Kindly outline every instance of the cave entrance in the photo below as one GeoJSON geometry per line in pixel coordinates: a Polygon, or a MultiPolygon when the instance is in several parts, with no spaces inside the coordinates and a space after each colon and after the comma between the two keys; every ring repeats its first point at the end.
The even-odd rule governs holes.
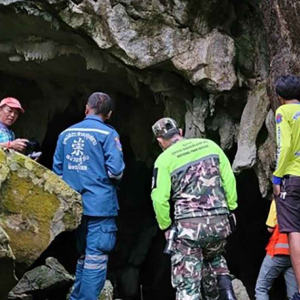
{"type": "MultiPolygon", "coordinates": [[[[61,19],[57,14],[56,8],[60,10],[65,1],[48,1],[46,5],[50,8],[49,2],[54,3],[51,13],[43,14],[31,0],[27,7],[22,1],[5,1],[10,3],[16,2],[16,7],[1,6],[0,31],[1,35],[0,56],[0,97],[13,96],[20,99],[26,111],[13,129],[18,137],[33,138],[39,140],[42,146],[43,155],[40,162],[50,169],[58,134],[69,126],[81,120],[84,116],[84,107],[88,95],[95,91],[104,91],[116,100],[117,107],[112,122],[120,134],[127,166],[120,192],[120,207],[118,243],[109,263],[109,276],[116,286],[116,296],[124,300],[141,299],[154,299],[163,300],[174,299],[174,292],[170,286],[170,274],[169,257],[162,255],[164,239],[156,224],[149,195],[153,162],[160,152],[151,134],[151,125],[165,113],[174,117],[184,124],[186,108],[184,100],[188,100],[190,106],[197,105],[193,101],[199,87],[194,87],[176,72],[170,63],[162,62],[146,70],[140,70],[120,61],[117,52],[110,49],[103,51],[87,33],[70,27],[64,22],[57,22],[61,19]]],[[[227,254],[229,265],[234,274],[243,280],[253,298],[255,282],[261,262],[265,253],[264,249],[268,237],[264,225],[267,214],[269,203],[261,197],[256,176],[252,169],[237,176],[239,196],[239,208],[237,214],[239,224],[237,233],[228,240],[227,254]]],[[[238,16],[242,14],[248,17],[245,24],[241,18],[236,20],[231,32],[241,44],[236,66],[247,77],[254,75],[254,62],[250,59],[254,52],[251,43],[249,60],[242,32],[247,34],[245,39],[248,45],[248,24],[253,23],[242,2],[238,16]],[[238,28],[243,28],[240,34],[238,28]]],[[[76,256],[75,252],[74,235],[66,233],[57,237],[41,258],[51,255],[58,258],[70,272],[74,272],[76,256]]],[[[243,93],[233,91],[215,96],[222,98],[222,111],[238,124],[247,99],[248,89],[243,86],[235,87],[243,93]]],[[[197,127],[206,127],[207,137],[221,143],[217,126],[226,124],[218,121],[225,115],[221,111],[210,107],[212,115],[207,125],[201,118],[197,123],[197,127]]],[[[232,162],[236,150],[234,146],[228,153],[232,162]]],[[[269,62],[264,58],[267,52],[262,48],[264,63],[268,66],[269,62]]],[[[200,111],[206,108],[200,105],[192,107],[200,111]]],[[[214,103],[217,98],[211,97],[208,101],[214,103]]],[[[265,69],[262,65],[262,72],[268,73],[265,69]]],[[[256,40],[261,38],[255,34],[256,40]]]]}
{"type": "MultiPolygon", "coordinates": [[[[163,106],[158,107],[153,116],[148,115],[149,108],[144,108],[142,102],[121,94],[115,94],[116,102],[116,109],[110,122],[120,134],[120,138],[122,143],[126,168],[118,194],[120,210],[117,220],[118,232],[117,244],[110,256],[108,277],[115,286],[115,296],[124,299],[146,299],[170,300],[174,298],[174,293],[170,283],[170,265],[168,257],[162,254],[165,242],[163,233],[158,230],[150,197],[151,188],[152,166],[155,157],[160,150],[152,136],[151,126],[162,112],[163,106]],[[136,146],[139,152],[135,153],[136,146]]],[[[41,146],[43,154],[40,163],[51,169],[53,156],[58,136],[60,132],[84,118],[84,105],[80,108],[72,100],[64,112],[56,115],[49,124],[41,146]]],[[[56,239],[50,247],[43,255],[42,261],[48,256],[55,256],[71,273],[75,273],[76,256],[75,252],[70,253],[70,243],[75,247],[75,233],[64,233],[56,239]]],[[[147,105],[156,106],[153,102],[147,105]]]]}
{"type": "MultiPolygon", "coordinates": [[[[17,121],[13,128],[17,136],[40,141],[42,154],[39,162],[47,168],[52,169],[53,156],[59,133],[84,118],[85,103],[90,93],[96,91],[106,92],[114,98],[116,107],[110,123],[119,132],[122,143],[126,168],[119,192],[120,213],[117,219],[118,229],[117,245],[110,256],[108,277],[115,286],[115,296],[124,299],[157,299],[165,300],[174,298],[174,293],[170,283],[170,266],[169,257],[163,254],[163,250],[165,242],[163,233],[159,231],[155,218],[150,197],[151,187],[152,167],[155,159],[161,151],[152,135],[151,126],[155,121],[163,115],[164,107],[163,103],[157,103],[151,92],[146,90],[142,93],[144,100],[136,99],[114,90],[102,90],[101,85],[97,88],[85,86],[85,91],[80,91],[67,88],[59,81],[52,81],[42,82],[38,80],[25,78],[5,73],[0,73],[0,81],[5,88],[2,92],[1,97],[12,96],[20,100],[26,111],[17,121]]],[[[49,247],[34,264],[31,269],[45,262],[46,258],[50,256],[57,258],[69,272],[74,274],[77,259],[75,232],[65,232],[56,237],[49,247]]],[[[18,274],[20,278],[24,272],[24,267],[20,265],[18,274]]]]}
{"type": "MultiPolygon", "coordinates": [[[[115,296],[125,300],[163,300],[174,299],[174,291],[171,287],[170,280],[170,261],[168,256],[163,254],[163,250],[165,242],[163,234],[158,229],[154,215],[150,195],[152,168],[154,161],[160,152],[151,131],[151,125],[164,114],[166,108],[165,103],[145,87],[140,95],[135,97],[129,93],[123,93],[118,89],[108,88],[106,84],[102,87],[100,78],[80,82],[64,77],[58,79],[41,77],[37,78],[31,78],[9,73],[0,72],[0,97],[12,96],[18,98],[27,112],[17,122],[13,128],[17,136],[32,139],[40,140],[43,154],[39,162],[51,170],[53,156],[58,136],[63,130],[84,118],[84,109],[88,95],[95,91],[104,91],[113,97],[116,103],[116,108],[111,123],[119,132],[123,146],[126,169],[119,193],[120,211],[118,219],[118,241],[115,249],[110,257],[108,277],[115,286],[115,296]]],[[[254,287],[260,265],[265,254],[264,248],[268,238],[264,225],[268,210],[269,203],[260,196],[257,178],[253,170],[241,172],[237,178],[239,201],[239,208],[237,214],[239,224],[237,233],[229,238],[226,254],[230,268],[234,275],[243,280],[250,295],[254,298],[254,287]]],[[[42,264],[47,256],[54,256],[64,265],[69,272],[74,273],[76,264],[75,237],[74,233],[64,233],[57,237],[36,263],[32,267],[42,264]]],[[[282,286],[276,284],[274,295],[280,299],[283,291],[282,286]]],[[[208,137],[219,142],[219,135],[214,131],[207,131],[208,137]]],[[[227,154],[232,162],[236,151],[235,145],[227,154]]]]}

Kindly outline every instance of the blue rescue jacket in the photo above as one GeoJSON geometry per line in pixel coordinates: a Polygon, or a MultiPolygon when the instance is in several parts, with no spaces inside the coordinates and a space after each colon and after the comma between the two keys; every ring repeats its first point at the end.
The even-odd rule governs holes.
{"type": "Polygon", "coordinates": [[[125,166],[123,159],[122,147],[117,133],[114,128],[104,123],[101,117],[88,115],[83,121],[72,126],[64,131],[60,134],[54,156],[53,169],[55,173],[63,178],[71,187],[82,195],[83,207],[83,214],[89,216],[99,216],[104,217],[117,216],[119,207],[116,193],[116,189],[112,180],[121,178],[125,166]]]}

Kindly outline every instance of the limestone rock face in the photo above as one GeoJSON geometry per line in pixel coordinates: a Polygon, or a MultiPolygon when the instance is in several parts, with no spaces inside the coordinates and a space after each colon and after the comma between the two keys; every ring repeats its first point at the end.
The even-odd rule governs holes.
{"type": "Polygon", "coordinates": [[[224,110],[220,110],[216,115],[210,127],[210,129],[214,130],[214,131],[218,130],[220,137],[220,145],[222,149],[226,151],[227,150],[231,149],[235,141],[237,134],[237,130],[236,125],[232,117],[229,113],[224,110]]]}
{"type": "Polygon", "coordinates": [[[198,90],[196,90],[195,94],[195,98],[194,98],[192,103],[188,102],[186,102],[187,107],[188,109],[185,117],[186,127],[186,131],[185,136],[188,138],[196,137],[200,138],[205,136],[205,121],[208,116],[209,112],[209,103],[208,99],[207,94],[204,93],[198,90]]]}
{"type": "Polygon", "coordinates": [[[261,9],[263,16],[263,20],[266,32],[266,36],[269,48],[270,49],[271,67],[269,79],[269,94],[272,101],[273,110],[277,108],[279,104],[278,98],[275,95],[274,86],[274,82],[278,76],[290,73],[299,75],[300,69],[300,63],[298,58],[300,53],[300,46],[298,34],[300,27],[299,17],[300,11],[300,4],[298,1],[268,0],[261,0],[261,9]]]}
{"type": "Polygon", "coordinates": [[[250,298],[245,287],[241,281],[237,279],[234,279],[232,282],[233,287],[237,300],[250,300],[250,298]]]}
{"type": "Polygon", "coordinates": [[[270,103],[267,94],[266,86],[265,82],[259,84],[250,92],[246,106],[243,112],[240,125],[240,129],[238,139],[238,149],[233,165],[233,169],[235,172],[239,172],[244,169],[253,167],[256,162],[257,154],[256,142],[257,136],[264,122],[266,117],[269,110],[270,103]]]}
{"type": "Polygon", "coordinates": [[[216,30],[214,30],[204,38],[200,38],[193,40],[189,50],[179,55],[175,56],[172,60],[175,67],[179,70],[189,79],[192,84],[196,85],[200,84],[202,86],[208,91],[213,93],[231,90],[237,81],[233,63],[235,56],[235,48],[234,41],[228,36],[222,34],[216,30]]]}
{"type": "MultiPolygon", "coordinates": [[[[48,246],[55,237],[61,232],[75,229],[79,225],[82,210],[81,203],[81,196],[73,190],[63,181],[53,173],[36,162],[18,153],[13,151],[6,153],[0,149],[0,226],[1,232],[0,237],[2,251],[0,253],[1,267],[3,262],[13,258],[20,274],[33,263],[48,246]]],[[[7,274],[13,273],[15,267],[6,269],[7,274]]],[[[6,275],[1,273],[4,277],[0,278],[1,282],[6,281],[6,275]]],[[[0,294],[4,286],[0,285],[0,294]]]]}
{"type": "Polygon", "coordinates": [[[25,11],[29,14],[36,15],[48,22],[52,22],[50,26],[63,31],[66,26],[82,32],[97,45],[96,51],[88,48],[82,38],[69,36],[64,44],[60,38],[52,40],[47,37],[38,37],[33,35],[28,38],[20,38],[15,41],[0,43],[0,53],[8,55],[9,61],[15,63],[36,61],[44,62],[64,56],[79,55],[85,60],[86,68],[106,73],[108,69],[108,62],[113,60],[103,53],[105,51],[127,65],[143,69],[168,61],[194,85],[200,84],[211,92],[230,91],[237,81],[234,63],[236,52],[234,40],[230,36],[213,28],[221,22],[225,22],[225,13],[218,17],[215,16],[215,10],[229,7],[230,12],[232,7],[227,1],[213,0],[208,5],[207,1],[164,1],[155,0],[142,2],[134,0],[70,1],[47,1],[51,8],[45,4],[36,5],[22,1],[0,1],[0,4],[25,11]]]}
{"type": "Polygon", "coordinates": [[[42,295],[46,296],[49,292],[57,290],[61,288],[69,288],[72,284],[74,279],[59,263],[56,259],[50,257],[46,259],[46,264],[38,267],[32,270],[27,272],[9,294],[7,298],[11,300],[20,299],[30,299],[33,295],[37,296],[38,294],[41,298],[42,295]]]}
{"type": "Polygon", "coordinates": [[[267,128],[268,133],[268,137],[264,143],[259,147],[258,152],[258,157],[257,166],[255,169],[259,181],[260,191],[263,197],[266,197],[268,192],[271,188],[272,184],[271,178],[272,178],[273,171],[275,168],[276,154],[276,150],[274,145],[276,145],[275,126],[275,117],[274,113],[271,109],[268,113],[265,124],[267,128]]]}
{"type": "Polygon", "coordinates": [[[215,8],[223,6],[222,1],[213,1],[208,5],[206,1],[202,1],[205,7],[202,11],[197,10],[198,1],[163,1],[156,0],[152,1],[118,0],[111,1],[107,0],[97,2],[92,1],[82,1],[77,5],[69,1],[67,7],[59,12],[60,17],[70,26],[77,30],[80,29],[87,33],[97,44],[102,49],[108,49],[113,55],[118,57],[127,64],[136,66],[142,69],[166,60],[191,50],[191,41],[201,34],[210,32],[212,25],[207,23],[218,23],[218,20],[213,20],[212,15],[215,8]]]}

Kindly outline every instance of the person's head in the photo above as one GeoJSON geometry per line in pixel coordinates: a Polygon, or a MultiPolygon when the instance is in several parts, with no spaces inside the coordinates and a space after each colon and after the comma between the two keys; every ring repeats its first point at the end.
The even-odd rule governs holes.
{"type": "Polygon", "coordinates": [[[97,115],[101,117],[104,121],[109,119],[111,117],[114,107],[114,103],[113,101],[107,94],[99,92],[95,92],[89,96],[85,112],[86,115],[97,115]]]}
{"type": "Polygon", "coordinates": [[[13,125],[16,121],[20,114],[25,112],[20,103],[17,99],[10,97],[6,98],[4,98],[0,103],[0,122],[4,124],[5,126],[9,127],[13,125]]]}
{"type": "Polygon", "coordinates": [[[174,140],[181,139],[182,137],[182,129],[179,128],[175,120],[167,117],[159,120],[152,126],[152,130],[160,146],[163,150],[165,150],[172,144],[174,140]]]}
{"type": "Polygon", "coordinates": [[[296,100],[300,100],[300,82],[299,77],[298,77],[294,75],[283,75],[285,76],[280,76],[276,81],[275,86],[275,90],[282,104],[283,103],[288,103],[289,101],[296,100]]]}

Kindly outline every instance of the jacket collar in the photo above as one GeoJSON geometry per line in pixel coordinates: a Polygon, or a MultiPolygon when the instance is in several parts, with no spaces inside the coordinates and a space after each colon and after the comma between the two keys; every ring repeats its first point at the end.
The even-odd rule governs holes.
{"type": "Polygon", "coordinates": [[[178,142],[183,140],[186,138],[182,137],[180,138],[174,139],[170,144],[165,150],[171,147],[178,142]]]}
{"type": "Polygon", "coordinates": [[[4,129],[2,128],[9,130],[7,126],[5,125],[0,121],[0,128],[1,128],[4,129]]]}
{"type": "Polygon", "coordinates": [[[102,122],[100,123],[104,123],[104,122],[101,117],[94,115],[89,115],[85,117],[85,120],[94,120],[102,122]]]}

